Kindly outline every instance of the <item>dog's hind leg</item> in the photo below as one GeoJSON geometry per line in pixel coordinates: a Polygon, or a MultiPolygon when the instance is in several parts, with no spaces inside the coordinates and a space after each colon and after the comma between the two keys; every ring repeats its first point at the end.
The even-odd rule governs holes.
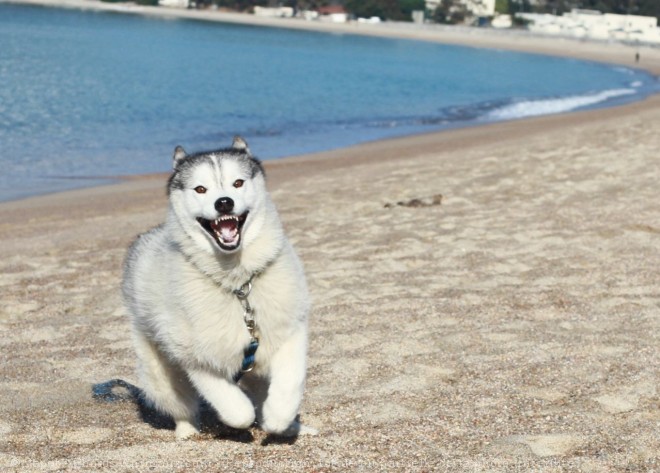
{"type": "Polygon", "coordinates": [[[139,372],[144,391],[148,400],[160,411],[171,416],[174,420],[176,425],[176,439],[185,439],[198,432],[197,423],[197,414],[199,401],[197,393],[183,370],[174,364],[149,340],[140,333],[135,333],[135,345],[139,361],[139,372]]]}
{"type": "Polygon", "coordinates": [[[200,370],[189,371],[189,377],[202,396],[208,401],[218,414],[222,422],[231,427],[239,429],[245,429],[249,427],[254,423],[255,417],[255,411],[251,401],[241,389],[233,382],[209,372],[200,370]]]}

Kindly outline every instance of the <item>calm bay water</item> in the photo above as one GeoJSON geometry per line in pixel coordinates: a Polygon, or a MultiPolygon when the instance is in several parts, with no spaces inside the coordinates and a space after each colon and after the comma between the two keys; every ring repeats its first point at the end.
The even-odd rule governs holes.
{"type": "Polygon", "coordinates": [[[331,149],[380,138],[491,121],[632,101],[658,90],[658,81],[650,75],[631,69],[564,59],[399,40],[327,34],[188,21],[165,20],[124,15],[39,8],[0,4],[0,165],[0,201],[96,183],[99,177],[169,170],[173,148],[181,143],[189,152],[227,146],[235,133],[244,136],[257,156],[266,159],[331,149]]]}

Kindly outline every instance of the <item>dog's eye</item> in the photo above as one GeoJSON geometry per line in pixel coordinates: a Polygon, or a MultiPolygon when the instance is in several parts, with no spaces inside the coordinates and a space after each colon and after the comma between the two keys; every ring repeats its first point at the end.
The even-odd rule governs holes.
{"type": "Polygon", "coordinates": [[[244,182],[244,180],[238,179],[233,184],[233,185],[235,188],[239,188],[243,186],[244,182]]]}
{"type": "Polygon", "coordinates": [[[195,192],[197,192],[199,194],[203,194],[208,190],[203,186],[198,186],[194,188],[195,192]]]}

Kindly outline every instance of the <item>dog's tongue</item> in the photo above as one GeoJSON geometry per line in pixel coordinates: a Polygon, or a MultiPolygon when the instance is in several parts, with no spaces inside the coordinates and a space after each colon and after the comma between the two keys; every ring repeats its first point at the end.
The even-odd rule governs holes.
{"type": "Polygon", "coordinates": [[[233,241],[236,236],[238,232],[238,228],[237,223],[234,219],[229,219],[227,220],[222,220],[213,225],[214,229],[218,232],[223,240],[228,241],[233,241]]]}

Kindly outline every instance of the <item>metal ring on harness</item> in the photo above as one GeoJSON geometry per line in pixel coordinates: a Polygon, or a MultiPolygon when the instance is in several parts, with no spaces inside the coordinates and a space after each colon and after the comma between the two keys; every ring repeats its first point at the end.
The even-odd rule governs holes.
{"type": "Polygon", "coordinates": [[[248,281],[242,286],[238,289],[234,290],[234,294],[236,295],[238,299],[242,300],[246,300],[250,293],[252,289],[252,285],[251,281],[248,281]]]}
{"type": "Polygon", "coordinates": [[[255,336],[256,324],[254,317],[254,311],[250,304],[248,297],[252,289],[252,280],[256,274],[255,274],[239,288],[232,291],[241,304],[244,310],[244,322],[247,330],[250,336],[250,341],[248,345],[244,350],[244,354],[240,370],[234,375],[234,382],[238,382],[244,373],[250,372],[254,369],[256,361],[256,352],[259,346],[259,339],[255,336]]]}

